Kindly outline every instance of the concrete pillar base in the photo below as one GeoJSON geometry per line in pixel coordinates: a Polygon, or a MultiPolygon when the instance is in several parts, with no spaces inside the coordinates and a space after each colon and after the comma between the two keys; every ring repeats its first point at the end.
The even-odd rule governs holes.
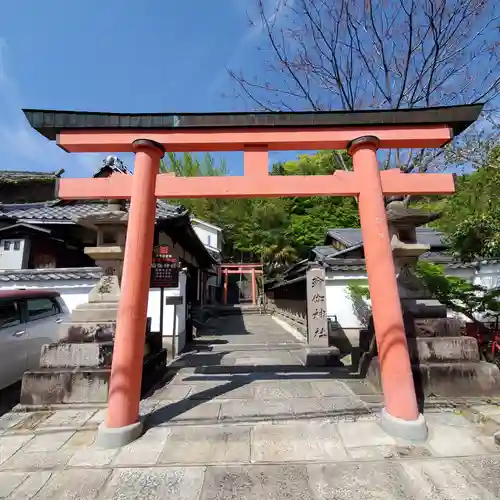
{"type": "Polygon", "coordinates": [[[123,427],[115,428],[110,428],[106,426],[106,422],[101,423],[98,429],[96,444],[101,447],[109,449],[112,448],[119,448],[128,444],[134,441],[142,435],[143,429],[142,423],[140,421],[123,427]]]}
{"type": "Polygon", "coordinates": [[[380,424],[383,430],[392,437],[414,442],[422,442],[426,440],[428,435],[428,428],[424,417],[421,413],[416,420],[408,421],[390,415],[384,407],[380,414],[380,424]]]}

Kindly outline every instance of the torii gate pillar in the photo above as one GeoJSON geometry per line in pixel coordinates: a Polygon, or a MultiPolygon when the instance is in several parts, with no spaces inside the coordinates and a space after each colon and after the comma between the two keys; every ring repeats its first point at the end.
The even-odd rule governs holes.
{"type": "Polygon", "coordinates": [[[98,442],[105,447],[117,447],[132,441],[142,434],[142,425],[138,419],[144,351],[144,334],[146,327],[149,285],[155,224],[156,204],[155,188],[160,161],[164,154],[163,145],[150,140],[140,139],[134,142],[135,160],[123,270],[122,283],[122,292],[119,305],[112,366],[109,386],[107,418],[105,424],[100,427],[98,435],[98,442]]]}
{"type": "Polygon", "coordinates": [[[379,142],[377,137],[365,136],[352,141],[348,148],[349,153],[353,159],[353,166],[356,177],[360,183],[359,204],[359,212],[365,257],[376,337],[381,368],[381,375],[385,404],[381,417],[382,426],[393,435],[403,434],[416,439],[425,439],[427,430],[424,418],[419,412],[416,398],[398,289],[389,233],[380,173],[376,154],[379,142]],[[398,431],[403,426],[404,432],[398,431]]]}

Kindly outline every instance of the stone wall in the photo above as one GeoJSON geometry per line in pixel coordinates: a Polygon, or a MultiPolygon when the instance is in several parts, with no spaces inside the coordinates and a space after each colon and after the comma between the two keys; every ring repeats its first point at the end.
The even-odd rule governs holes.
{"type": "Polygon", "coordinates": [[[305,278],[279,284],[266,291],[267,308],[273,314],[282,319],[306,337],[307,333],[307,301],[306,282],[305,278]]]}

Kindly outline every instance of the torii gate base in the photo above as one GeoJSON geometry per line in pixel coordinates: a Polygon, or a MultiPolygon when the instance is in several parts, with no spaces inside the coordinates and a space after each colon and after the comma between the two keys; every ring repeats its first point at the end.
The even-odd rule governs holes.
{"type": "Polygon", "coordinates": [[[345,113],[290,113],[187,115],[118,115],[26,110],[25,114],[35,128],[51,140],[57,137],[59,145],[69,152],[103,152],[134,151],[136,155],[134,175],[115,174],[105,179],[64,179],[60,180],[58,196],[62,199],[131,199],[122,281],[122,294],[119,307],[106,421],[99,429],[97,442],[106,447],[120,446],[137,438],[142,431],[139,415],[140,388],[147,308],[149,269],[151,265],[156,198],[287,196],[333,195],[358,197],[360,217],[385,403],[380,422],[389,434],[412,440],[426,439],[427,427],[423,416],[419,414],[410,364],[384,203],[384,195],[405,194],[448,194],[454,191],[453,176],[445,174],[403,174],[393,171],[379,172],[377,157],[377,148],[410,148],[441,147],[476,119],[482,106],[459,107],[416,110],[345,113]],[[244,177],[180,178],[158,173],[165,147],[170,151],[244,151],[244,177]],[[268,150],[341,149],[345,148],[352,154],[354,172],[337,172],[332,176],[268,176],[268,150]]]}

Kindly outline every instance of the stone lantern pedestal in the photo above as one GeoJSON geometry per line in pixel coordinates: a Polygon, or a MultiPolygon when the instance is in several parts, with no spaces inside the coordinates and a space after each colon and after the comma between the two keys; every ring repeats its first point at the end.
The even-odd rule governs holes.
{"type": "MultiPolygon", "coordinates": [[[[59,339],[57,343],[43,346],[40,361],[40,370],[28,372],[24,375],[21,396],[21,404],[88,403],[99,403],[106,402],[108,397],[108,385],[112,360],[117,317],[120,297],[120,285],[123,262],[128,214],[120,203],[109,203],[107,211],[88,215],[76,220],[78,224],[95,230],[97,234],[97,243],[95,247],[85,247],[84,252],[92,258],[103,271],[101,278],[89,293],[87,303],[79,305],[74,309],[68,322],[60,325],[59,339]]],[[[147,390],[163,375],[166,363],[166,352],[162,347],[161,334],[151,335],[148,321],[143,372],[143,391],[147,390]]]]}
{"type": "MultiPolygon", "coordinates": [[[[431,296],[425,285],[417,275],[416,268],[419,258],[431,249],[430,245],[418,243],[415,228],[438,218],[440,214],[430,214],[418,209],[409,208],[402,201],[396,200],[389,203],[387,207],[388,219],[400,298],[402,308],[409,351],[417,394],[422,401],[425,396],[432,395],[447,397],[492,395],[500,393],[500,372],[497,366],[480,360],[478,347],[476,339],[462,335],[460,322],[456,319],[447,317],[447,308],[431,296]]],[[[378,385],[380,384],[380,373],[378,357],[374,357],[368,368],[368,377],[378,385]]]]}

